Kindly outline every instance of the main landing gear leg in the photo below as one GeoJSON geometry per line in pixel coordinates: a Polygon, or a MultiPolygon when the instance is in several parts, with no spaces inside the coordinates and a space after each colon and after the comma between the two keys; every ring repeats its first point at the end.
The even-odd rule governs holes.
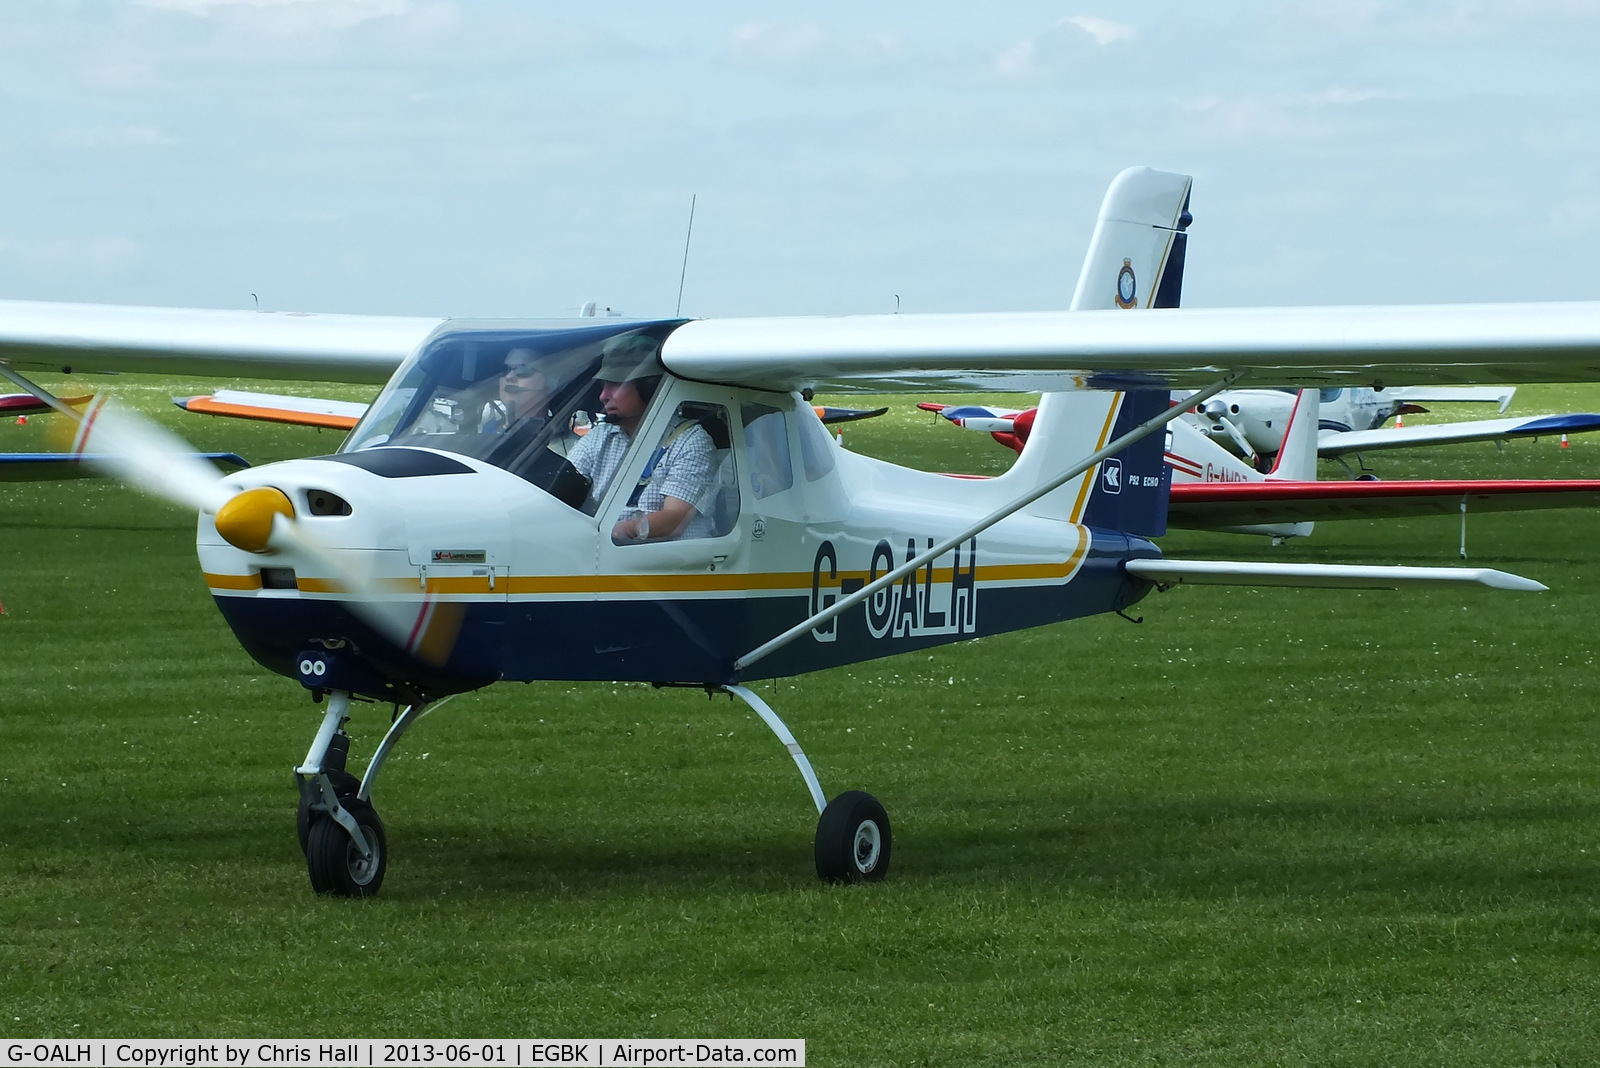
{"type": "Polygon", "coordinates": [[[375,895],[382,884],[387,858],[386,840],[381,820],[364,797],[362,788],[344,768],[349,741],[341,728],[349,717],[350,695],[347,691],[330,691],[324,719],[302,765],[294,768],[301,794],[299,826],[311,884],[316,893],[361,897],[375,895]]]}
{"type": "Polygon", "coordinates": [[[891,829],[885,809],[874,797],[862,791],[847,791],[828,803],[814,771],[804,752],[780,717],[753,691],[741,685],[727,685],[723,689],[746,704],[758,714],[789,751],[799,769],[819,812],[815,843],[815,862],[819,877],[828,882],[852,883],[881,881],[887,874],[891,852],[891,829]]]}

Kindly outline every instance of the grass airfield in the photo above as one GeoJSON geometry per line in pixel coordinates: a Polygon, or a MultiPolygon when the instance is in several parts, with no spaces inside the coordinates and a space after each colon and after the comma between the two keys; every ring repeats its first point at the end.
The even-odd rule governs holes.
{"type": "MultiPolygon", "coordinates": [[[[414,727],[387,767],[375,800],[387,826],[392,859],[381,896],[368,902],[315,898],[295,838],[293,777],[321,715],[296,683],[264,673],[234,644],[198,576],[190,516],[100,481],[0,485],[0,1037],[802,1037],[812,1064],[1572,1064],[1600,1050],[1600,736],[1594,715],[1594,628],[1600,616],[1600,514],[1561,511],[1468,518],[1469,561],[1539,578],[1550,593],[1175,590],[1137,605],[1142,626],[1107,616],[757,685],[805,745],[829,794],[859,786],[883,799],[895,826],[893,874],[877,887],[825,888],[812,875],[813,808],[790,760],[761,722],[728,700],[632,685],[504,684],[457,698],[414,727]]],[[[1456,563],[1457,519],[1321,524],[1311,539],[1274,548],[1263,538],[1173,533],[1162,544],[1171,555],[1416,564],[1456,563]]],[[[1575,437],[1567,451],[1548,440],[1374,455],[1385,477],[1583,477],[1600,475],[1600,439],[1575,437]]],[[[168,398],[231,383],[126,379],[112,388],[208,450],[238,451],[255,462],[333,450],[337,434],[185,415],[168,398]]],[[[844,428],[847,447],[939,470],[999,471],[1011,454],[894,399],[890,417],[844,428]]],[[[1511,413],[1597,408],[1600,388],[1522,388],[1511,413]]],[[[360,762],[388,724],[388,706],[360,705],[350,727],[360,762]]],[[[0,449],[39,448],[40,421],[0,428],[0,449]]],[[[1441,405],[1447,418],[1490,417],[1489,408],[1441,405]]]]}

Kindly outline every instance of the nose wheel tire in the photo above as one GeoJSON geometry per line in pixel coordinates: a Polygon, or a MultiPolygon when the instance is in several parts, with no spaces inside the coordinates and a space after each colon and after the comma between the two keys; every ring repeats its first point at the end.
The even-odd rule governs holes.
{"type": "MultiPolygon", "coordinates": [[[[307,851],[310,829],[314,818],[324,815],[313,811],[312,806],[313,792],[307,789],[307,784],[303,784],[297,815],[297,830],[299,843],[303,853],[307,851]]],[[[328,770],[326,773],[339,800],[343,803],[357,795],[361,781],[352,774],[342,770],[328,770]]]]}
{"type": "Polygon", "coordinates": [[[386,838],[382,823],[372,805],[355,797],[340,800],[341,806],[354,818],[371,850],[371,855],[366,857],[342,825],[324,813],[313,812],[306,843],[306,856],[309,878],[314,891],[321,894],[355,897],[369,897],[377,893],[383,881],[387,860],[386,838]]]}
{"type": "Polygon", "coordinates": [[[860,883],[881,881],[887,874],[891,853],[892,836],[886,810],[873,796],[861,791],[847,791],[832,800],[820,816],[815,837],[815,859],[818,876],[825,881],[835,883],[860,883]]]}

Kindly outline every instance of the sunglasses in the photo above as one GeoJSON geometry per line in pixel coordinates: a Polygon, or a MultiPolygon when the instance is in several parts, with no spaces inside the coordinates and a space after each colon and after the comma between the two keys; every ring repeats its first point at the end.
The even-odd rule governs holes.
{"type": "Polygon", "coordinates": [[[529,378],[539,373],[536,368],[526,367],[508,367],[504,369],[503,377],[529,378]]]}

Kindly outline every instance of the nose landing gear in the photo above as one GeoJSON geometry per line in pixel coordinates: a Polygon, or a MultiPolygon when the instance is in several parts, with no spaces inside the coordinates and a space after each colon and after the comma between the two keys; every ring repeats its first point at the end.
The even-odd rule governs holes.
{"type": "Polygon", "coordinates": [[[294,769],[301,790],[297,826],[312,888],[319,894],[366,898],[379,892],[386,870],[388,855],[385,827],[369,799],[372,786],[391,749],[407,729],[433,707],[419,703],[409,706],[394,720],[359,781],[343,767],[350,741],[341,728],[349,716],[350,692],[337,690],[329,692],[327,712],[303,764],[294,769]]]}

